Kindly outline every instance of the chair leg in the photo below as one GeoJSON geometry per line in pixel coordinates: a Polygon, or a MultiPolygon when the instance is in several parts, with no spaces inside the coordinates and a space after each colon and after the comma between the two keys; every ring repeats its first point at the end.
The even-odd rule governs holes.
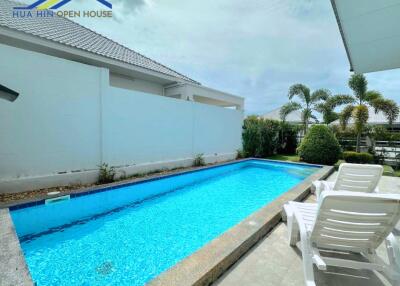
{"type": "Polygon", "coordinates": [[[294,219],[294,215],[293,211],[289,205],[284,205],[284,209],[287,217],[288,237],[288,241],[290,246],[296,246],[296,244],[299,240],[299,230],[297,222],[295,218],[294,219]]]}
{"type": "Polygon", "coordinates": [[[311,249],[308,243],[309,243],[308,238],[306,233],[301,231],[300,233],[301,239],[301,246],[303,265],[303,269],[306,285],[307,286],[316,286],[313,267],[312,254],[311,249]]]}
{"type": "Polygon", "coordinates": [[[392,280],[397,282],[393,285],[399,285],[400,283],[400,249],[396,239],[392,233],[386,238],[385,242],[387,253],[391,271],[389,277],[392,280]]]}

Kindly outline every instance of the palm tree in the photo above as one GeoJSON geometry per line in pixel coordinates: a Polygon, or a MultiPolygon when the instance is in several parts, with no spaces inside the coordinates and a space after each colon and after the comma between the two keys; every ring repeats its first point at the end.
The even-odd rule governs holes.
{"type": "Polygon", "coordinates": [[[395,101],[388,99],[380,98],[376,98],[372,103],[373,106],[375,110],[375,113],[382,111],[386,118],[388,122],[389,129],[391,129],[394,121],[398,118],[400,112],[399,107],[396,103],[395,101]]]}
{"type": "Polygon", "coordinates": [[[327,90],[325,90],[326,94],[326,95],[323,99],[322,97],[322,102],[319,103],[315,105],[315,110],[320,113],[321,113],[323,117],[323,121],[325,124],[329,124],[334,121],[338,119],[339,119],[339,114],[334,110],[341,105],[347,104],[354,103],[354,99],[352,96],[346,95],[331,95],[331,93],[327,90]]]}
{"type": "Polygon", "coordinates": [[[374,108],[375,112],[382,111],[388,119],[390,126],[399,114],[399,110],[395,102],[391,100],[384,99],[380,93],[376,91],[368,91],[367,87],[368,83],[364,75],[362,74],[353,74],[350,78],[348,84],[353,91],[354,95],[353,100],[357,105],[350,104],[345,107],[339,116],[341,127],[345,129],[351,117],[354,119],[354,125],[357,136],[356,151],[360,153],[360,141],[362,132],[364,129],[369,117],[368,105],[374,108]]]}
{"type": "Polygon", "coordinates": [[[302,84],[295,84],[290,87],[288,95],[290,102],[281,107],[280,113],[280,117],[284,122],[287,116],[287,115],[294,111],[298,110],[302,110],[302,122],[304,126],[305,132],[307,132],[309,123],[311,118],[318,121],[316,117],[312,113],[315,104],[322,99],[327,97],[328,95],[325,90],[321,89],[315,91],[311,93],[309,88],[302,84]],[[296,102],[291,100],[296,96],[300,99],[301,103],[296,102]]]}

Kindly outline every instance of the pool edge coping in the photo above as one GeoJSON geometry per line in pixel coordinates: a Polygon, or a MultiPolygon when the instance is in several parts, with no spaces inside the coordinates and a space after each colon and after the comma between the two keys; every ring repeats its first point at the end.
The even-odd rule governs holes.
{"type": "Polygon", "coordinates": [[[334,171],[334,166],[322,166],[321,169],[314,173],[270,203],[266,205],[208,243],[197,251],[162,273],[146,284],[146,286],[166,286],[209,285],[214,282],[260,240],[267,234],[281,221],[283,205],[289,201],[300,201],[306,198],[310,193],[312,182],[316,180],[320,180],[328,178],[334,171]]]}
{"type": "Polygon", "coordinates": [[[21,248],[9,210],[10,209],[0,209],[0,280],[0,284],[5,286],[8,285],[12,286],[15,285],[34,285],[33,281],[28,268],[23,252],[21,248]]]}

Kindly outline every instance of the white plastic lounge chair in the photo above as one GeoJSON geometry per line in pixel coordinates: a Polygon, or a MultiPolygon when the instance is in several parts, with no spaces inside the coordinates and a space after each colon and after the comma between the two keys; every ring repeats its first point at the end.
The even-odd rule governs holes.
{"type": "Polygon", "coordinates": [[[290,202],[284,206],[288,220],[289,244],[294,247],[300,238],[300,248],[302,252],[304,274],[307,286],[315,286],[313,264],[320,270],[327,271],[327,266],[334,266],[347,268],[375,270],[380,272],[396,285],[400,285],[400,249],[392,232],[400,217],[400,195],[384,194],[366,194],[353,192],[331,191],[323,191],[318,204],[308,203],[290,202]],[[339,253],[361,254],[367,262],[332,257],[332,253],[341,254],[339,253]],[[389,261],[389,265],[377,256],[376,249],[385,240],[389,261]],[[322,256],[321,253],[330,254],[330,257],[322,256]]]}
{"type": "Polygon", "coordinates": [[[363,192],[367,193],[376,192],[380,192],[377,186],[382,175],[383,171],[383,167],[379,165],[355,164],[344,163],[340,165],[336,181],[335,182],[319,181],[312,182],[315,187],[315,193],[318,199],[322,191],[338,191],[336,190],[346,191],[363,192]]]}

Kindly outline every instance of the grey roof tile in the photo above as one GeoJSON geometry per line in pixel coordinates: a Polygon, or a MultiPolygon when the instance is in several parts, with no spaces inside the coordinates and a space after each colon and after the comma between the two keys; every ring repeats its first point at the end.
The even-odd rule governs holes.
{"type": "Polygon", "coordinates": [[[197,82],[161,64],[142,55],[79,24],[69,19],[57,16],[51,17],[36,17],[16,18],[12,17],[13,7],[24,5],[17,2],[6,0],[0,0],[0,26],[4,26],[11,29],[16,30],[79,49],[129,64],[144,68],[181,79],[195,83],[197,82]]]}

